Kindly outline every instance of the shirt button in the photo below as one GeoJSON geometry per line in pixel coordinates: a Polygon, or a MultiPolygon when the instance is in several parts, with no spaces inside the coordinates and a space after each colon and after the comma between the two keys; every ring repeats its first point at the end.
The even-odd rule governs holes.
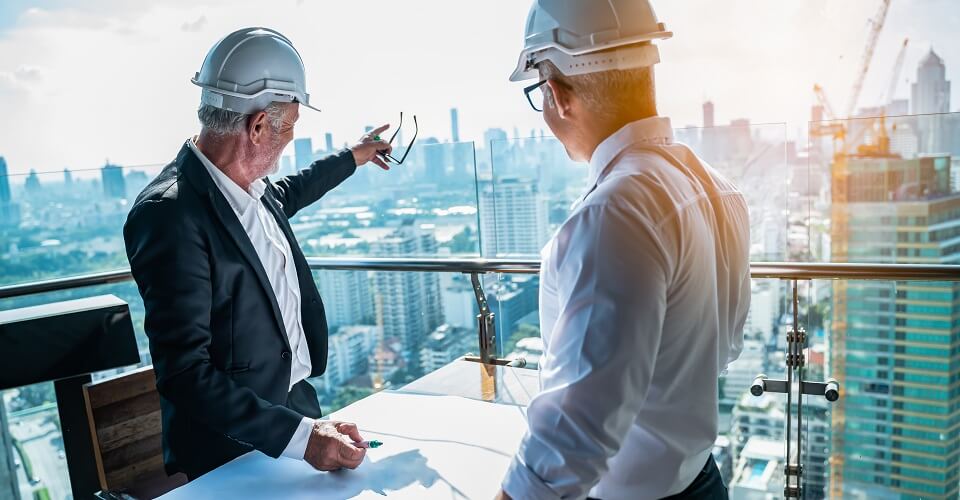
{"type": "Polygon", "coordinates": [[[291,352],[287,351],[283,351],[281,354],[282,359],[286,360],[290,360],[292,357],[291,352]]]}

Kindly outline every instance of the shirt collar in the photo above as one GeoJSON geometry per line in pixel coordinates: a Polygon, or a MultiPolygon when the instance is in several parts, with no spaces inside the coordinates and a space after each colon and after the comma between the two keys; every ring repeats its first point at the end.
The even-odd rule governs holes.
{"type": "Polygon", "coordinates": [[[615,160],[624,150],[633,145],[670,145],[673,141],[673,132],[669,118],[655,116],[632,122],[627,124],[599,144],[592,155],[589,165],[589,182],[592,186],[600,181],[600,177],[611,162],[615,160]]]}
{"type": "Polygon", "coordinates": [[[187,144],[205,167],[219,189],[238,216],[243,216],[247,209],[262,197],[266,188],[266,183],[260,178],[251,183],[248,191],[244,190],[217,167],[202,153],[196,145],[196,137],[187,140],[187,144]]]}

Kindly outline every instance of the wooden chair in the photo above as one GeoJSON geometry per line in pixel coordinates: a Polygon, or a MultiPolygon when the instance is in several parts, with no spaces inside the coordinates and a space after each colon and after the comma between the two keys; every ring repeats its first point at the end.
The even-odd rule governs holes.
{"type": "Polygon", "coordinates": [[[152,499],[186,483],[186,476],[179,474],[168,477],[164,469],[161,430],[160,398],[155,386],[155,375],[152,367],[146,367],[116,377],[86,384],[83,388],[84,397],[93,445],[102,498],[121,498],[152,499]]]}

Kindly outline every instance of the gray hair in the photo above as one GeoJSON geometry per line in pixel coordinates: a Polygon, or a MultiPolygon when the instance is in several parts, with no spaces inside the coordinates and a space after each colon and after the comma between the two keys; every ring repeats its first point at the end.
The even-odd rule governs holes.
{"type": "MultiPolygon", "coordinates": [[[[543,80],[554,80],[572,90],[591,108],[601,113],[609,115],[617,114],[624,109],[631,109],[643,112],[656,112],[653,67],[645,67],[622,70],[613,70],[570,76],[564,75],[555,64],[548,60],[537,65],[543,80]]],[[[549,88],[544,86],[545,105],[554,106],[555,102],[549,88]]]]}
{"type": "MultiPolygon", "coordinates": [[[[198,110],[198,117],[203,129],[217,135],[226,136],[237,134],[245,130],[248,120],[252,115],[221,109],[202,103],[198,110]]],[[[284,110],[278,102],[273,102],[263,110],[274,132],[278,132],[282,126],[284,110]]]]}

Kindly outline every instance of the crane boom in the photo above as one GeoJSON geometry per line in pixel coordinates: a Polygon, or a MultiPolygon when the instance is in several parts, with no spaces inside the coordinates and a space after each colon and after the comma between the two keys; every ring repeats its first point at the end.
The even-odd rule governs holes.
{"type": "Polygon", "coordinates": [[[867,43],[861,61],[857,77],[854,84],[851,96],[848,102],[848,107],[845,118],[852,117],[861,93],[863,85],[871,63],[874,52],[890,6],[891,0],[882,0],[882,3],[877,13],[870,21],[870,32],[867,39],[867,43]]]}
{"type": "Polygon", "coordinates": [[[828,120],[833,120],[837,118],[831,105],[826,96],[823,88],[818,84],[814,84],[814,92],[820,105],[822,106],[825,113],[825,118],[828,120]]]}
{"type": "Polygon", "coordinates": [[[899,80],[905,58],[906,50],[909,42],[909,38],[905,38],[898,55],[892,71],[890,83],[885,93],[881,98],[881,105],[886,106],[889,102],[893,100],[899,80]]]}

